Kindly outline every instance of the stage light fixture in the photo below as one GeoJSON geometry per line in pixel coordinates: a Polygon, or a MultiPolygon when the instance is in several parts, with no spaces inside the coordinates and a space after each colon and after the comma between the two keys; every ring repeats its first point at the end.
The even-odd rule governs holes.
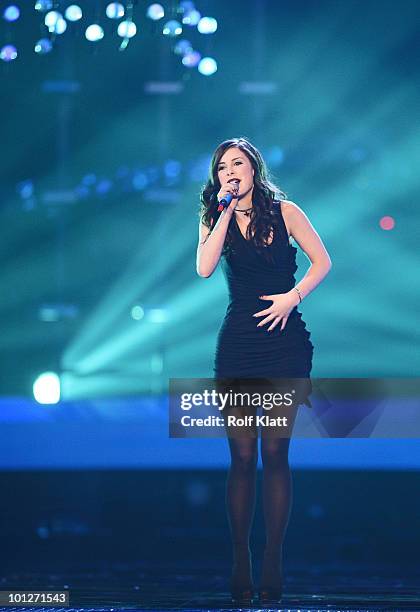
{"type": "Polygon", "coordinates": [[[135,305],[131,310],[131,317],[135,320],[140,320],[144,318],[145,314],[145,312],[143,308],[139,305],[135,305]]]}
{"type": "Polygon", "coordinates": [[[35,10],[42,12],[44,12],[48,11],[53,8],[53,4],[52,0],[37,0],[35,4],[35,10]]]}
{"type": "Polygon", "coordinates": [[[81,19],[82,17],[82,9],[77,5],[71,5],[66,9],[65,14],[65,16],[68,21],[75,22],[81,19]]]}
{"type": "Polygon", "coordinates": [[[113,19],[119,19],[124,16],[125,12],[124,6],[120,3],[116,2],[114,2],[107,5],[106,10],[106,14],[108,18],[113,19]]]}
{"type": "Polygon", "coordinates": [[[51,41],[47,38],[43,38],[43,39],[38,40],[36,44],[35,43],[34,51],[39,54],[45,54],[49,53],[52,49],[53,46],[51,41]]]}
{"type": "Polygon", "coordinates": [[[213,58],[209,57],[206,57],[202,58],[198,65],[198,71],[205,76],[209,76],[213,74],[217,71],[217,64],[215,60],[213,58]]]}
{"type": "Polygon", "coordinates": [[[33,394],[36,401],[41,404],[57,404],[60,400],[60,378],[55,372],[47,371],[38,376],[33,385],[33,394]]]}
{"type": "Polygon", "coordinates": [[[191,26],[196,26],[199,22],[201,18],[201,16],[200,12],[196,10],[193,10],[188,12],[183,16],[182,21],[183,24],[191,26]]]}
{"type": "Polygon", "coordinates": [[[3,17],[6,21],[11,22],[13,22],[19,19],[20,13],[20,9],[15,5],[11,5],[7,7],[6,7],[3,13],[3,17]]]}
{"type": "Polygon", "coordinates": [[[182,26],[178,21],[174,20],[169,20],[171,21],[166,22],[163,28],[163,34],[167,36],[174,37],[180,35],[182,32],[182,26]]]}
{"type": "Polygon", "coordinates": [[[118,26],[117,31],[118,35],[123,38],[131,38],[135,36],[137,31],[137,28],[135,23],[129,20],[125,20],[127,21],[122,21],[118,26]]]}
{"type": "Polygon", "coordinates": [[[196,67],[199,63],[201,59],[201,54],[198,52],[194,50],[190,51],[191,52],[186,53],[182,59],[182,64],[187,67],[189,68],[196,67]]]}
{"type": "Polygon", "coordinates": [[[12,61],[16,59],[18,54],[17,51],[16,47],[12,45],[4,45],[0,51],[0,59],[6,62],[8,62],[12,61]]]}
{"type": "Polygon", "coordinates": [[[147,17],[155,21],[156,21],[164,17],[165,12],[163,6],[159,4],[155,3],[149,6],[146,13],[147,17]]]}
{"type": "Polygon", "coordinates": [[[100,40],[104,37],[104,33],[103,29],[100,25],[96,24],[91,24],[86,28],[85,35],[86,39],[90,41],[91,42],[96,42],[100,40]]]}
{"type": "Polygon", "coordinates": [[[199,21],[197,25],[197,27],[198,31],[202,34],[210,34],[214,33],[217,29],[217,20],[211,17],[202,17],[199,21]]]}

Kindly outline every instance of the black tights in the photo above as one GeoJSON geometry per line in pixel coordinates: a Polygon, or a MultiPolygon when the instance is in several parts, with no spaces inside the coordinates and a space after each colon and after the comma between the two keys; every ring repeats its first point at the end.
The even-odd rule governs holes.
{"type": "MultiPolygon", "coordinates": [[[[279,438],[261,437],[261,454],[263,465],[263,499],[266,539],[261,581],[262,586],[277,586],[281,581],[282,544],[289,518],[292,496],[292,480],[288,460],[290,438],[279,438]]],[[[226,503],[233,548],[234,569],[232,577],[233,582],[245,585],[251,583],[252,572],[249,545],[250,533],[255,509],[256,487],[256,472],[258,456],[258,438],[228,438],[231,456],[231,464],[226,485],[226,503]]]]}

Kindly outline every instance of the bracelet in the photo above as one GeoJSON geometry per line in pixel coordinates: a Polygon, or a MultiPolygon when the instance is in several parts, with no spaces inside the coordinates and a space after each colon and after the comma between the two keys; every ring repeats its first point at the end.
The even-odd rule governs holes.
{"type": "Polygon", "coordinates": [[[303,302],[302,301],[302,299],[300,291],[297,287],[295,287],[293,288],[297,291],[299,298],[299,303],[303,302]]]}

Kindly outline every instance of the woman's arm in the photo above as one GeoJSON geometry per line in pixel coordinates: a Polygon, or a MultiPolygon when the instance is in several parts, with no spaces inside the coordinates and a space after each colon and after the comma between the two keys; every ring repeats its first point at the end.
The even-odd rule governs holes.
{"type": "MultiPolygon", "coordinates": [[[[283,215],[290,234],[310,259],[311,265],[305,275],[296,285],[299,290],[302,299],[311,293],[324,278],[332,267],[332,263],[328,253],[320,237],[305,214],[298,205],[290,201],[283,201],[282,206],[283,215]]],[[[300,302],[298,292],[294,289],[289,293],[294,296],[296,305],[300,302]]]]}
{"type": "Polygon", "coordinates": [[[199,240],[197,249],[196,266],[197,274],[202,277],[207,278],[211,275],[217,266],[220,258],[230,220],[233,213],[230,206],[222,211],[216,224],[212,231],[204,224],[200,221],[199,230],[199,240]]]}

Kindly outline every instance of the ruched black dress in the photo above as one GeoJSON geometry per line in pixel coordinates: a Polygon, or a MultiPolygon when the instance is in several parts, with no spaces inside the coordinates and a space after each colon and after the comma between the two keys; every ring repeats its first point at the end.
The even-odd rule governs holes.
{"type": "MultiPolygon", "coordinates": [[[[229,301],[226,313],[218,333],[214,363],[214,374],[216,378],[309,378],[312,366],[313,344],[301,314],[296,307],[291,311],[284,330],[280,332],[281,322],[271,331],[267,331],[272,321],[257,328],[257,323],[265,317],[253,317],[252,315],[273,305],[270,300],[262,300],[258,296],[285,293],[295,287],[296,258],[297,248],[290,244],[289,237],[281,210],[281,202],[273,201],[273,210],[278,217],[277,227],[273,227],[273,238],[271,243],[263,248],[271,249],[273,263],[268,262],[257,250],[252,242],[244,237],[237,222],[235,212],[232,216],[233,232],[233,242],[229,253],[221,257],[222,270],[226,279],[229,293],[229,301]]],[[[310,400],[305,396],[304,403],[311,407],[310,400]]]]}

